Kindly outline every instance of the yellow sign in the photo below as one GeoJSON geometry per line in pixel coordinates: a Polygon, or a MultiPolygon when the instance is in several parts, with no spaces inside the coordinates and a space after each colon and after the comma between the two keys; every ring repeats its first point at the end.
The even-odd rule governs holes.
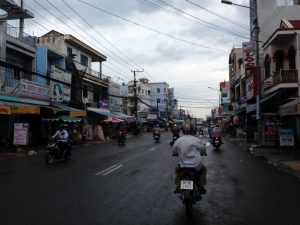
{"type": "Polygon", "coordinates": [[[86,111],[71,111],[69,115],[71,117],[85,117],[86,115],[86,111]]]}
{"type": "Polygon", "coordinates": [[[0,114],[8,115],[15,114],[40,114],[40,108],[37,106],[24,106],[20,105],[22,106],[0,106],[0,114]]]}

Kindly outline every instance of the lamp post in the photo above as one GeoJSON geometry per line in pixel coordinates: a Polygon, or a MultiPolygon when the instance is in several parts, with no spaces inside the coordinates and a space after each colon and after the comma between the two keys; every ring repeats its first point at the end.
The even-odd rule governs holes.
{"type": "MultiPolygon", "coordinates": [[[[259,58],[259,26],[258,22],[257,5],[257,0],[255,0],[255,8],[253,8],[248,6],[232,3],[231,1],[225,0],[221,0],[221,3],[232,5],[234,5],[250,9],[254,14],[255,16],[252,22],[253,24],[253,28],[255,29],[255,33],[254,40],[256,43],[256,52],[255,56],[256,66],[256,93],[256,118],[257,122],[258,140],[258,145],[261,145],[262,142],[261,137],[262,126],[261,121],[261,112],[260,105],[261,79],[260,75],[259,58]]],[[[253,29],[252,28],[251,35],[253,31],[253,29]]]]}

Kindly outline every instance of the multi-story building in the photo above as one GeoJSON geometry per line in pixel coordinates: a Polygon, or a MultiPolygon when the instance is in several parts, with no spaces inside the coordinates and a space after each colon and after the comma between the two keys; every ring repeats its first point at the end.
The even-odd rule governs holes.
{"type": "Polygon", "coordinates": [[[154,108],[158,111],[157,114],[159,118],[162,118],[167,119],[168,111],[169,99],[168,94],[169,86],[170,85],[165,82],[158,82],[154,83],[150,83],[151,87],[151,104],[152,108],[154,108]]]}
{"type": "Polygon", "coordinates": [[[0,9],[4,10],[7,14],[1,15],[0,24],[0,127],[1,125],[0,134],[1,140],[11,144],[20,145],[26,145],[32,143],[36,143],[42,139],[41,128],[42,112],[42,108],[49,106],[49,85],[39,84],[39,79],[42,75],[35,71],[35,63],[36,53],[35,38],[25,33],[23,29],[23,23],[25,19],[34,17],[33,13],[15,4],[14,1],[2,0],[0,3],[0,9]],[[16,28],[9,25],[7,21],[20,19],[20,28],[16,28]],[[20,127],[24,132],[24,138],[17,138],[17,131],[20,127]]]}
{"type": "Polygon", "coordinates": [[[81,112],[81,116],[85,116],[84,108],[87,112],[87,121],[91,124],[97,124],[101,120],[114,115],[109,112],[108,88],[109,84],[108,77],[102,74],[102,63],[106,60],[106,56],[86,44],[70,34],[62,34],[53,30],[38,38],[37,41],[39,57],[38,70],[47,71],[47,76],[51,76],[51,90],[52,94],[51,98],[52,104],[65,110],[81,112]],[[92,70],[92,63],[96,63],[99,64],[99,71],[92,70]],[[60,94],[63,95],[60,99],[56,96],[60,94]],[[56,104],[53,102],[59,102],[64,104],[56,104]],[[71,79],[69,79],[69,74],[71,74],[71,79]]]}
{"type": "MultiPolygon", "coordinates": [[[[291,129],[294,133],[298,144],[300,139],[299,103],[299,67],[300,63],[299,52],[299,33],[300,25],[299,16],[300,2],[296,0],[280,1],[256,0],[250,0],[250,7],[258,10],[250,10],[251,36],[252,41],[259,40],[259,59],[257,63],[254,55],[255,47],[255,42],[242,43],[243,45],[241,61],[244,67],[245,84],[243,84],[243,73],[240,73],[240,91],[236,92],[238,85],[233,86],[237,79],[234,72],[230,72],[231,94],[231,98],[233,101],[233,106],[238,105],[238,101],[243,102],[243,96],[245,96],[246,104],[244,117],[240,116],[241,112],[238,107],[234,107],[234,113],[233,122],[241,124],[248,137],[256,137],[256,140],[260,140],[260,144],[265,145],[274,145],[279,143],[279,132],[281,128],[291,129]],[[258,22],[259,30],[259,37],[255,36],[255,24],[254,20],[258,22]],[[242,118],[245,123],[240,123],[242,118]],[[260,136],[254,136],[257,132],[260,136]],[[236,100],[232,96],[238,97],[236,100]],[[259,103],[256,99],[260,99],[259,103]]],[[[229,64],[234,64],[231,59],[229,64]]],[[[240,63],[235,63],[236,67],[240,63]]]]}
{"type": "MultiPolygon", "coordinates": [[[[144,78],[143,78],[136,81],[137,107],[137,111],[138,119],[141,120],[147,116],[150,110],[151,106],[151,88],[149,84],[148,79],[144,78]]],[[[127,107],[124,107],[123,112],[131,116],[135,116],[135,106],[134,85],[134,81],[129,81],[126,85],[122,85],[121,90],[121,94],[126,97],[124,98],[125,106],[127,107]]]]}

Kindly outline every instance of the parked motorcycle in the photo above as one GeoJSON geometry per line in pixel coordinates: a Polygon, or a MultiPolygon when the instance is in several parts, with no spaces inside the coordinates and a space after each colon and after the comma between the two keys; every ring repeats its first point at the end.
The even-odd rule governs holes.
{"type": "Polygon", "coordinates": [[[125,145],[125,141],[126,139],[125,135],[127,135],[125,133],[120,131],[118,134],[118,135],[117,139],[118,143],[119,146],[124,145],[125,145]]]}
{"type": "Polygon", "coordinates": [[[217,150],[219,149],[222,143],[221,138],[222,137],[214,136],[216,137],[212,137],[212,143],[213,147],[217,150]]]}
{"type": "Polygon", "coordinates": [[[53,162],[57,159],[61,159],[68,160],[68,159],[71,154],[72,147],[71,142],[68,142],[66,146],[62,149],[61,149],[64,144],[61,140],[57,140],[55,141],[50,141],[48,144],[46,151],[45,160],[48,165],[53,164],[53,162]]]}

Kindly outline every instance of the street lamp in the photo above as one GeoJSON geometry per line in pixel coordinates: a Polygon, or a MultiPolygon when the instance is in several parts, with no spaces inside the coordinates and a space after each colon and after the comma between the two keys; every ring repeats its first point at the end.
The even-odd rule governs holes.
{"type": "MultiPolygon", "coordinates": [[[[258,132],[258,143],[260,146],[261,142],[261,133],[262,129],[261,120],[260,98],[261,86],[260,69],[259,64],[259,28],[258,23],[257,4],[257,0],[255,2],[255,9],[251,7],[243,5],[236,4],[231,2],[232,1],[225,0],[221,0],[221,3],[232,5],[234,5],[250,9],[253,13],[254,13],[255,17],[252,22],[255,30],[255,34],[254,39],[256,43],[256,53],[255,57],[256,65],[256,81],[257,85],[256,102],[256,117],[258,128],[257,126],[258,132]]],[[[251,33],[252,35],[252,31],[253,31],[252,29],[251,33]]]]}

